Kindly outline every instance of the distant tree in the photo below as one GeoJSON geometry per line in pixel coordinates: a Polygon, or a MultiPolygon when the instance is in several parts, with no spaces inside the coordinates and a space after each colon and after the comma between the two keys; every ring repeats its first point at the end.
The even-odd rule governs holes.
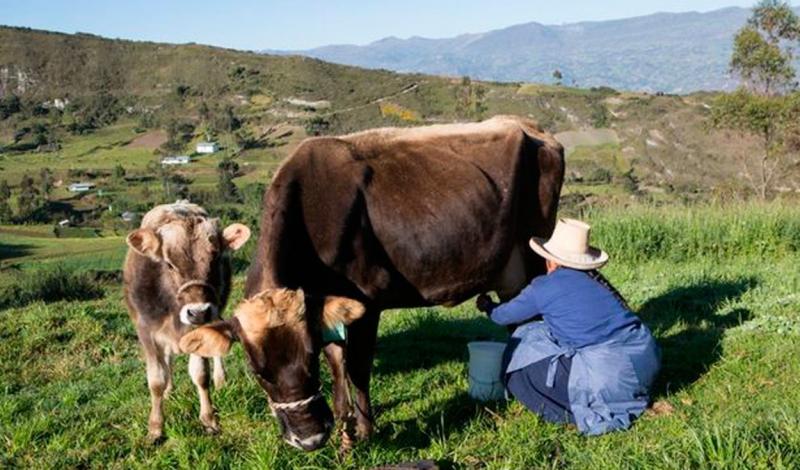
{"type": "Polygon", "coordinates": [[[162,189],[165,200],[169,201],[173,199],[174,191],[174,187],[172,181],[174,170],[172,166],[166,165],[160,165],[158,172],[159,180],[161,181],[162,189]]]}
{"type": "Polygon", "coordinates": [[[601,101],[592,106],[591,118],[592,126],[595,128],[605,128],[609,126],[610,115],[605,105],[601,101]]]}
{"type": "Polygon", "coordinates": [[[143,111],[139,116],[138,123],[138,127],[142,129],[154,129],[159,127],[159,120],[157,116],[154,112],[150,111],[143,111]]]}
{"type": "Polygon", "coordinates": [[[13,221],[13,213],[8,199],[0,199],[0,223],[9,223],[13,221]]]}
{"type": "Polygon", "coordinates": [[[321,116],[315,116],[305,121],[305,130],[307,135],[312,136],[318,136],[327,133],[330,127],[330,122],[325,118],[321,116]]]}
{"type": "Polygon", "coordinates": [[[258,139],[247,126],[243,126],[234,133],[234,139],[236,144],[240,150],[244,150],[256,147],[259,144],[258,139]]]}
{"type": "Polygon", "coordinates": [[[562,72],[558,69],[555,69],[552,75],[555,81],[557,86],[561,86],[562,84],[563,76],[562,72]]]}
{"type": "Polygon", "coordinates": [[[41,205],[41,201],[39,192],[32,177],[25,173],[20,183],[20,193],[17,200],[18,210],[18,218],[24,220],[28,219],[41,205]]]}
{"type": "Polygon", "coordinates": [[[11,191],[6,180],[0,180],[0,223],[8,223],[13,219],[13,214],[10,205],[10,201],[11,191]]]}
{"type": "Polygon", "coordinates": [[[485,102],[486,88],[482,85],[473,81],[467,76],[463,76],[461,82],[460,87],[456,87],[456,114],[462,118],[476,120],[480,120],[487,109],[485,102]]]}
{"type": "Polygon", "coordinates": [[[44,145],[48,144],[48,136],[50,132],[47,126],[44,123],[38,122],[32,126],[33,140],[33,145],[38,147],[44,145]]]}
{"type": "Polygon", "coordinates": [[[233,180],[239,171],[239,165],[233,160],[226,157],[218,164],[218,195],[221,201],[226,202],[242,202],[242,198],[238,189],[233,180]]]}
{"type": "Polygon", "coordinates": [[[212,127],[217,131],[231,133],[241,127],[241,121],[235,114],[233,106],[229,105],[224,108],[222,112],[217,114],[213,122],[212,127]]]}
{"type": "Polygon", "coordinates": [[[120,184],[123,182],[126,175],[126,170],[122,165],[118,164],[112,169],[112,177],[115,184],[120,184]]]}
{"type": "Polygon", "coordinates": [[[170,119],[166,124],[167,141],[162,145],[163,149],[172,152],[179,152],[183,150],[192,137],[195,128],[191,122],[174,119],[170,119]]]}
{"type": "Polygon", "coordinates": [[[753,8],[752,15],[745,26],[738,31],[734,39],[734,49],[730,64],[732,72],[740,77],[743,85],[752,92],[767,95],[781,94],[796,87],[795,72],[792,64],[794,56],[791,43],[800,38],[800,22],[788,3],[778,0],[763,0],[753,8]]]}
{"type": "Polygon", "coordinates": [[[177,97],[181,100],[185,98],[189,95],[191,91],[191,87],[188,85],[182,84],[180,84],[175,87],[175,92],[177,97]]]}
{"type": "Polygon", "coordinates": [[[0,120],[4,120],[10,116],[21,111],[21,102],[18,96],[10,94],[0,100],[0,120]]]}
{"type": "Polygon", "coordinates": [[[123,111],[122,106],[116,97],[106,92],[102,92],[97,94],[77,99],[69,107],[73,115],[73,121],[67,128],[74,134],[84,134],[98,128],[114,123],[119,116],[123,111]]]}
{"type": "Polygon", "coordinates": [[[6,179],[2,179],[1,181],[0,179],[0,199],[10,199],[11,195],[11,190],[6,179]]]}
{"type": "Polygon", "coordinates": [[[45,167],[40,170],[40,192],[43,197],[47,198],[52,190],[53,186],[53,174],[50,169],[45,167]]]}
{"type": "Polygon", "coordinates": [[[741,87],[735,93],[722,95],[715,100],[710,119],[712,127],[735,132],[744,137],[755,138],[759,143],[757,149],[744,149],[734,155],[741,165],[742,172],[750,187],[760,199],[767,199],[779,179],[797,169],[799,164],[797,143],[800,139],[800,95],[796,91],[793,45],[800,37],[800,21],[787,3],[779,0],[763,0],[754,7],[752,15],[745,26],[739,30],[734,39],[734,49],[731,59],[731,71],[741,78],[741,87]]]}
{"type": "Polygon", "coordinates": [[[198,109],[198,113],[203,122],[208,123],[212,120],[212,112],[207,103],[204,100],[200,105],[198,109]]]}

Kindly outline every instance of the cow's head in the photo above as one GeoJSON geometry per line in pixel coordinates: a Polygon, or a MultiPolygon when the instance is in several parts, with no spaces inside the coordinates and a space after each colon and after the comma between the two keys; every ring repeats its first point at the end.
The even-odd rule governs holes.
{"type": "Polygon", "coordinates": [[[302,290],[270,289],[240,303],[231,319],[214,323],[197,329],[183,336],[179,344],[183,351],[207,357],[215,357],[227,354],[234,340],[242,343],[252,370],[270,400],[270,405],[281,426],[282,437],[287,443],[304,450],[315,450],[325,443],[333,427],[333,415],[327,403],[320,394],[319,355],[322,344],[321,328],[341,322],[348,324],[364,314],[366,308],[360,302],[342,297],[329,297],[319,298],[305,295],[302,290]]]}
{"type": "Polygon", "coordinates": [[[250,229],[244,225],[235,222],[221,231],[218,220],[199,216],[172,220],[155,229],[141,228],[130,233],[126,240],[129,247],[137,253],[150,259],[158,271],[147,274],[156,276],[153,295],[164,292],[171,296],[181,323],[188,325],[200,325],[219,318],[219,312],[226,301],[230,286],[230,265],[226,252],[239,249],[250,238],[250,229]]]}

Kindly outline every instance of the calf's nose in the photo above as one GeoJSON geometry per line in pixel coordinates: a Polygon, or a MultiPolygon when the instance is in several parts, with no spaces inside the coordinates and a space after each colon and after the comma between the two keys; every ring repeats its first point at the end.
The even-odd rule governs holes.
{"type": "Polygon", "coordinates": [[[188,316],[195,320],[201,321],[205,321],[207,314],[210,310],[210,306],[206,304],[206,305],[191,307],[188,310],[188,316]]]}
{"type": "Polygon", "coordinates": [[[209,303],[194,303],[190,304],[187,304],[182,308],[180,317],[183,323],[196,325],[209,322],[213,319],[214,307],[209,303]]]}

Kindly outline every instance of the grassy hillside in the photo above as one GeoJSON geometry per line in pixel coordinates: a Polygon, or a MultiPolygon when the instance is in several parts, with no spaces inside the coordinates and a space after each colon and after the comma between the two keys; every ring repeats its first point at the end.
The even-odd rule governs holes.
{"type": "MultiPolygon", "coordinates": [[[[190,189],[214,190],[216,166],[223,157],[234,157],[242,169],[235,179],[240,186],[268,182],[271,171],[308,132],[334,134],[387,125],[406,126],[487,118],[496,114],[519,114],[533,117],[547,129],[559,135],[568,147],[568,176],[576,185],[573,200],[589,205],[610,198],[644,197],[659,200],[704,199],[734,195],[744,190],[733,151],[748,151],[749,142],[707,129],[705,122],[714,94],[701,93],[683,96],[658,96],[639,93],[620,93],[608,88],[584,89],[517,83],[493,83],[365,69],[331,64],[310,58],[273,56],[195,45],[176,45],[106,39],[85,34],[71,35],[0,26],[0,99],[19,96],[22,110],[0,121],[0,177],[15,186],[24,174],[33,174],[42,167],[53,169],[64,183],[81,178],[67,175],[68,169],[110,170],[117,165],[142,173],[164,153],[190,153],[195,142],[209,138],[221,141],[225,152],[209,159],[203,157],[178,172],[190,179],[190,189]],[[169,127],[188,127],[170,150],[163,143],[169,127]],[[147,140],[153,133],[163,136],[155,145],[135,145],[141,139],[147,140]],[[56,98],[64,105],[62,111],[53,107],[56,98]],[[51,147],[36,144],[51,141],[51,147]]],[[[161,192],[157,179],[147,184],[128,180],[127,194],[150,203],[175,198],[161,192]],[[150,197],[141,197],[142,186],[149,186],[150,197]]],[[[783,190],[794,193],[798,181],[786,180],[783,190]]]]}
{"type": "MultiPolygon", "coordinates": [[[[765,206],[731,206],[687,210],[644,207],[587,213],[599,243],[611,251],[612,261],[603,272],[617,285],[655,334],[663,352],[663,370],[653,396],[658,404],[627,432],[588,439],[565,427],[547,424],[515,402],[481,405],[467,398],[466,342],[481,338],[504,338],[504,330],[491,324],[468,303],[453,309],[414,309],[385,312],[381,325],[372,391],[377,413],[377,435],[345,457],[336,456],[336,441],[313,454],[302,453],[280,442],[277,423],[271,418],[263,392],[248,371],[239,346],[228,359],[229,383],[212,394],[223,431],[219,436],[206,436],[199,424],[196,394],[186,374],[185,357],[177,361],[175,387],[166,405],[166,443],[152,448],[145,440],[149,397],[135,335],[123,306],[119,286],[107,285],[104,298],[83,301],[42,303],[0,312],[0,467],[70,467],[117,468],[188,467],[213,468],[366,468],[419,459],[433,459],[445,468],[797,468],[800,464],[800,363],[791,359],[799,354],[800,275],[796,268],[800,255],[795,225],[800,215],[795,207],[765,206]],[[731,250],[719,249],[717,240],[705,237],[705,220],[730,237],[731,250]]],[[[237,277],[234,292],[241,293],[242,279],[237,277]]],[[[325,378],[324,392],[330,396],[330,382],[325,378]]]]}

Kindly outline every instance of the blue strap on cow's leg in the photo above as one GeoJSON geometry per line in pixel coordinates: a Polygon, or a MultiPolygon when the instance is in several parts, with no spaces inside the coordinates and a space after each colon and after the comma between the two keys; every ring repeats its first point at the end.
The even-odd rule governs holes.
{"type": "Polygon", "coordinates": [[[342,322],[338,322],[331,328],[323,328],[322,334],[324,343],[337,342],[344,342],[346,339],[346,330],[345,326],[342,322]]]}

